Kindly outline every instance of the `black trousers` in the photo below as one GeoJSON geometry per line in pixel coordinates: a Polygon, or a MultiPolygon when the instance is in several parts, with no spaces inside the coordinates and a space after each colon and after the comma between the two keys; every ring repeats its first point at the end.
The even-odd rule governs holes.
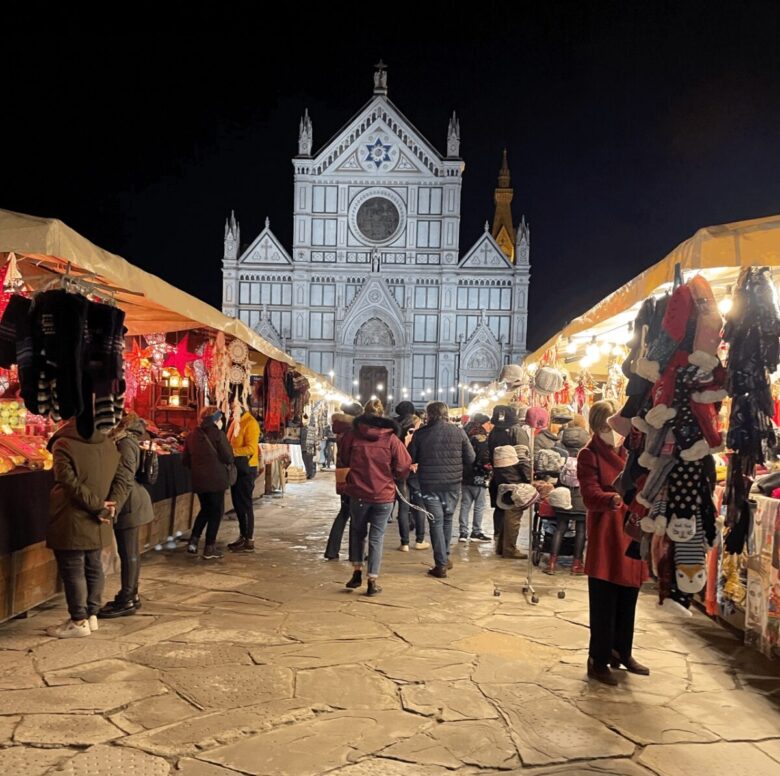
{"type": "Polygon", "coordinates": [[[241,536],[247,539],[254,539],[254,509],[252,496],[257,472],[257,467],[239,467],[236,483],[231,488],[231,493],[233,504],[239,524],[241,536]]]}
{"type": "Polygon", "coordinates": [[[124,529],[115,529],[115,535],[117,543],[117,548],[121,563],[121,588],[117,599],[123,602],[132,602],[138,591],[140,568],[140,560],[138,548],[139,532],[139,527],[124,529]]]}
{"type": "Polygon", "coordinates": [[[493,512],[493,535],[496,541],[495,551],[497,555],[503,555],[503,540],[504,518],[505,520],[504,510],[496,507],[493,512]]]}
{"type": "Polygon", "coordinates": [[[328,539],[324,556],[328,559],[335,559],[339,557],[344,532],[350,517],[350,501],[349,497],[345,495],[341,495],[341,506],[339,512],[334,520],[328,539]]]}
{"type": "Polygon", "coordinates": [[[85,620],[89,616],[97,614],[101,607],[104,584],[104,577],[101,560],[101,549],[87,551],[73,550],[54,550],[59,573],[62,580],[69,614],[72,620],[77,621],[85,620]]]}
{"type": "Polygon", "coordinates": [[[611,658],[613,649],[625,661],[632,656],[632,650],[636,607],[639,589],[623,586],[595,578],[588,577],[590,636],[589,655],[598,668],[606,666],[611,658]]]}
{"type": "Polygon", "coordinates": [[[313,479],[316,474],[316,464],[312,453],[302,449],[302,456],[306,473],[307,479],[313,479]]]}
{"type": "MultiPolygon", "coordinates": [[[[557,517],[556,531],[552,538],[550,555],[555,556],[559,556],[562,542],[570,521],[569,517],[557,517]]],[[[578,561],[582,561],[584,552],[586,533],[586,524],[584,519],[575,521],[574,560],[578,561]]]]}
{"type": "Polygon", "coordinates": [[[224,512],[224,491],[220,492],[202,493],[197,493],[200,504],[200,510],[195,520],[191,533],[191,539],[199,539],[206,526],[206,546],[215,544],[220,525],[224,512]]]}

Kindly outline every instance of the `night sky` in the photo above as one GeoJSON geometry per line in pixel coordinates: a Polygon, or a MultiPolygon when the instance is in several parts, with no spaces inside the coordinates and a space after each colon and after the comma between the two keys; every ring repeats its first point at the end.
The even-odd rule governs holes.
{"type": "Polygon", "coordinates": [[[664,255],[701,226],[780,213],[780,2],[539,2],[471,3],[468,11],[452,12],[453,3],[401,3],[321,4],[321,18],[304,6],[288,19],[280,17],[282,4],[211,4],[205,12],[183,3],[95,5],[111,18],[77,12],[74,5],[5,8],[0,159],[1,207],[61,219],[98,244],[220,307],[223,221],[233,207],[242,225],[242,243],[251,241],[269,215],[273,229],[289,249],[292,223],[292,156],[296,153],[298,119],[307,106],[313,119],[315,152],[371,97],[373,65],[381,57],[389,66],[389,97],[442,153],[449,114],[454,108],[460,115],[464,172],[461,253],[472,245],[493,213],[492,196],[503,146],[507,146],[513,178],[515,222],[523,212],[530,222],[532,278],[529,348],[539,344],[569,320],[664,255]]]}

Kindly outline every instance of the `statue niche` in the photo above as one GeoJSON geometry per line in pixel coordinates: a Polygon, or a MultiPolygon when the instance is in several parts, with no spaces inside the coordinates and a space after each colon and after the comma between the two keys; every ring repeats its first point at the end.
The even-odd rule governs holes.
{"type": "Polygon", "coordinates": [[[395,347],[395,342],[391,330],[383,321],[377,318],[371,318],[361,326],[356,335],[354,342],[355,346],[364,347],[395,347]]]}

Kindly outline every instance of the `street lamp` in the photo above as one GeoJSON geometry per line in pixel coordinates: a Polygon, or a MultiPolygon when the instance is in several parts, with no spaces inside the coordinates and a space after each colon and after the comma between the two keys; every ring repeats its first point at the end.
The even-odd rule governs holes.
{"type": "Polygon", "coordinates": [[[377,389],[380,393],[381,392],[384,390],[384,385],[381,383],[377,385],[377,389]]]}
{"type": "Polygon", "coordinates": [[[358,384],[358,380],[356,379],[352,380],[353,386],[357,386],[358,384]]]}

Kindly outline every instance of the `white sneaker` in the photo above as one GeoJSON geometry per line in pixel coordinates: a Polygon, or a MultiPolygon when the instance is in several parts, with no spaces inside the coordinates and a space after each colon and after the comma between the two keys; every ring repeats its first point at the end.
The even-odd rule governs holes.
{"type": "Polygon", "coordinates": [[[91,615],[88,619],[88,624],[91,632],[99,631],[99,623],[97,615],[91,615]]]}
{"type": "Polygon", "coordinates": [[[418,550],[425,550],[430,548],[431,546],[429,542],[424,541],[422,542],[416,542],[415,545],[415,549],[418,550]]]}
{"type": "Polygon", "coordinates": [[[402,552],[409,552],[409,545],[407,544],[401,544],[398,549],[402,552]]]}
{"type": "Polygon", "coordinates": [[[57,626],[52,626],[47,629],[47,634],[56,638],[80,638],[89,636],[91,632],[88,620],[84,620],[80,625],[68,619],[65,623],[57,626]]]}

